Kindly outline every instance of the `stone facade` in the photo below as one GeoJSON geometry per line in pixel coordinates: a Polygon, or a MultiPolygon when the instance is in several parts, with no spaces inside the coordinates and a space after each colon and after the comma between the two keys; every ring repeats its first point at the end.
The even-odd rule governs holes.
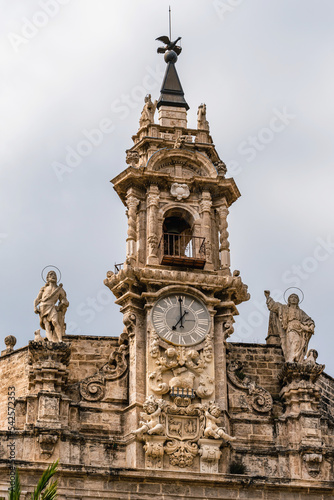
{"type": "Polygon", "coordinates": [[[176,54],[171,56],[167,53],[167,69],[160,100],[153,102],[147,95],[133,147],[127,151],[127,168],[111,181],[126,209],[128,224],[125,263],[113,271],[108,271],[104,283],[114,295],[123,317],[124,328],[118,337],[71,336],[65,334],[65,312],[69,305],[65,293],[54,276],[52,286],[42,288],[34,304],[47,338],[36,331],[34,340],[26,347],[14,351],[15,339],[6,337],[6,347],[0,358],[0,491],[4,496],[8,486],[9,470],[14,464],[20,469],[24,498],[28,498],[37,476],[45,465],[59,459],[59,499],[63,500],[107,498],[124,499],[208,499],[305,500],[333,499],[334,435],[334,380],[323,372],[324,366],[316,363],[317,353],[311,349],[305,358],[309,337],[314,333],[314,322],[298,307],[298,297],[290,298],[287,306],[274,302],[265,291],[270,314],[267,344],[241,344],[230,341],[238,305],[251,298],[238,270],[231,271],[227,219],[230,207],[240,194],[234,180],[226,177],[226,168],[214,147],[204,103],[198,109],[198,129],[187,129],[187,106],[175,68],[176,54]],[[156,109],[159,113],[159,123],[153,122],[156,109]]]}

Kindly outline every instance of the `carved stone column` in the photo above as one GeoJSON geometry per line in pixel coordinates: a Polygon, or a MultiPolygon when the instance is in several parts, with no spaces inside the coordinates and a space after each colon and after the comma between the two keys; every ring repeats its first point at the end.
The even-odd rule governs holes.
{"type": "Polygon", "coordinates": [[[211,218],[211,208],[212,206],[211,195],[209,191],[203,191],[202,195],[202,199],[200,203],[200,212],[202,216],[202,228],[203,234],[201,235],[205,237],[206,259],[206,269],[213,269],[212,262],[212,240],[211,235],[212,237],[211,218]]]}
{"type": "Polygon", "coordinates": [[[139,204],[139,200],[133,193],[133,189],[129,188],[126,200],[128,211],[127,209],[128,223],[128,228],[126,244],[126,254],[127,260],[130,260],[130,263],[133,263],[135,259],[137,251],[136,245],[137,237],[136,225],[137,215],[137,208],[139,204]]]}
{"type": "Polygon", "coordinates": [[[219,248],[221,263],[221,268],[229,274],[230,262],[230,256],[229,243],[228,238],[229,234],[227,230],[228,227],[227,218],[229,212],[226,200],[224,200],[224,204],[217,208],[218,220],[218,224],[220,235],[220,243],[219,248]]]}
{"type": "Polygon", "coordinates": [[[147,241],[148,245],[147,259],[147,263],[152,265],[159,264],[159,260],[157,254],[158,246],[159,242],[158,240],[157,225],[159,205],[159,188],[155,185],[151,185],[148,190],[147,203],[147,241]]]}

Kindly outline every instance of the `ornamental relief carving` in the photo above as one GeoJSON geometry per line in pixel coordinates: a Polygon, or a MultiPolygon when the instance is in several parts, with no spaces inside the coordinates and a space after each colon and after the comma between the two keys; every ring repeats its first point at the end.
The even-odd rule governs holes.
{"type": "Polygon", "coordinates": [[[79,384],[79,391],[82,399],[89,401],[100,401],[105,397],[106,389],[106,381],[116,380],[125,374],[128,368],[128,340],[122,332],[120,339],[121,345],[113,350],[110,355],[107,363],[102,366],[99,371],[93,375],[82,380],[79,384]]]}
{"type": "Polygon", "coordinates": [[[247,402],[250,407],[258,412],[262,413],[266,413],[272,410],[273,405],[273,401],[272,397],[268,391],[258,385],[242,372],[242,363],[238,361],[232,361],[227,367],[227,374],[230,381],[237,388],[247,392],[248,394],[247,402]]]}
{"type": "Polygon", "coordinates": [[[148,377],[149,386],[153,393],[160,395],[167,394],[169,391],[172,396],[188,396],[192,399],[196,396],[200,398],[208,398],[212,396],[214,392],[213,361],[213,346],[212,335],[207,335],[205,341],[198,345],[189,347],[179,346],[172,346],[163,342],[153,330],[150,335],[150,356],[154,362],[155,369],[149,372],[148,377]]]}
{"type": "Polygon", "coordinates": [[[220,422],[221,409],[213,402],[191,404],[191,398],[175,398],[173,402],[161,399],[157,399],[153,394],[147,398],[143,406],[144,411],[141,415],[140,427],[132,432],[139,440],[144,441],[144,448],[146,455],[146,465],[151,468],[162,468],[164,452],[169,458],[169,465],[184,468],[193,466],[195,457],[201,456],[203,460],[218,461],[220,456],[217,446],[225,442],[234,441],[235,437],[228,435],[220,422]],[[203,454],[203,442],[207,448],[203,454]],[[209,451],[215,450],[214,454],[209,451]]]}

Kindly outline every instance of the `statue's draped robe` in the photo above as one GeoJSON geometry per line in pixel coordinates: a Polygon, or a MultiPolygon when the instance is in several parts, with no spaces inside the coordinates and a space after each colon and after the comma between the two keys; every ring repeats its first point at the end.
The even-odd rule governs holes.
{"type": "Polygon", "coordinates": [[[306,354],[309,341],[314,329],[314,322],[305,312],[298,307],[294,307],[276,302],[270,297],[267,300],[267,306],[271,313],[270,321],[271,327],[275,327],[277,333],[279,334],[284,355],[287,362],[302,362],[306,354]],[[306,326],[310,331],[305,331],[301,325],[306,326]]]}
{"type": "Polygon", "coordinates": [[[48,321],[52,326],[56,320],[58,322],[63,334],[65,330],[64,318],[66,309],[69,304],[67,300],[65,292],[61,284],[54,289],[48,284],[42,287],[36,300],[36,305],[39,304],[40,316],[40,324],[41,328],[45,330],[45,321],[48,321]],[[59,303],[57,307],[58,301],[59,303]]]}

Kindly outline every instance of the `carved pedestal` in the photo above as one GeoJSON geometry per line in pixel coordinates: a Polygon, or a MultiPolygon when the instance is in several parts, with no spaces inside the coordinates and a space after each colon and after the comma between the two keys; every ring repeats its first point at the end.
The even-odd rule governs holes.
{"type": "Polygon", "coordinates": [[[221,452],[220,448],[223,443],[223,440],[201,439],[199,441],[200,450],[199,448],[200,462],[200,472],[205,473],[217,473],[219,472],[218,468],[219,460],[221,456],[221,452]]]}
{"type": "Polygon", "coordinates": [[[306,472],[309,476],[314,477],[320,473],[322,458],[322,442],[319,405],[320,395],[319,391],[315,384],[316,381],[324,369],[324,365],[313,363],[286,363],[280,375],[283,386],[280,394],[285,404],[286,409],[284,414],[280,419],[282,426],[281,434],[285,436],[286,444],[291,450],[290,459],[291,471],[293,476],[297,477],[306,472]]]}
{"type": "Polygon", "coordinates": [[[59,437],[60,430],[68,426],[69,402],[69,398],[63,394],[63,389],[67,380],[70,351],[70,347],[63,342],[57,343],[47,341],[35,342],[31,341],[29,344],[30,368],[29,375],[29,386],[30,394],[19,404],[26,404],[26,417],[25,430],[34,429],[37,433],[37,440],[39,444],[40,454],[46,458],[48,458],[52,455],[59,437]]]}

